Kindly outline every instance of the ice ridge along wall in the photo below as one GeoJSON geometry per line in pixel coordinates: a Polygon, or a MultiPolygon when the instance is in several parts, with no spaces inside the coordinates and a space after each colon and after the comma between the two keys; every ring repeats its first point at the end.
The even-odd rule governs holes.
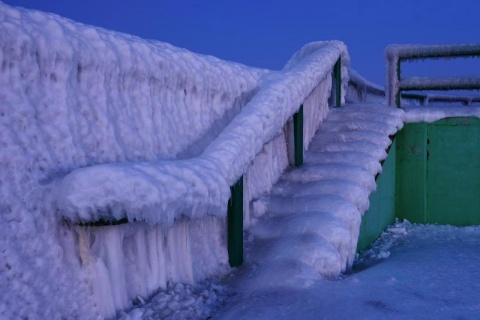
{"type": "MultiPolygon", "coordinates": [[[[348,62],[345,46],[339,42],[309,44],[297,53],[282,72],[260,70],[199,55],[159,42],[148,41],[72,22],[54,15],[12,8],[0,3],[0,133],[0,211],[0,287],[5,289],[0,298],[0,312],[8,318],[36,317],[50,319],[66,316],[90,318],[114,315],[116,310],[127,308],[137,296],[146,297],[158,288],[164,288],[168,281],[191,283],[217,272],[227,263],[225,239],[225,212],[215,213],[192,220],[178,219],[174,225],[150,225],[144,222],[104,227],[83,227],[66,223],[56,201],[60,182],[73,171],[88,167],[117,163],[113,168],[121,170],[123,163],[132,170],[137,162],[174,160],[176,167],[188,180],[189,168],[180,166],[194,158],[221,156],[227,182],[239,173],[244,174],[245,188],[246,226],[264,211],[259,196],[268,190],[288,164],[289,126],[283,126],[300,104],[304,104],[306,119],[304,130],[306,148],[318,126],[327,114],[331,85],[329,74],[337,58],[342,55],[344,76],[348,62]],[[238,161],[241,165],[231,166],[232,154],[242,154],[238,161]]],[[[118,182],[111,190],[101,190],[106,196],[125,186],[118,182]]]]}
{"type": "Polygon", "coordinates": [[[183,158],[197,155],[249,100],[256,91],[260,78],[268,72],[191,53],[164,43],[149,41],[80,24],[50,14],[13,8],[0,3],[0,192],[0,288],[0,314],[10,319],[32,316],[44,319],[52,319],[65,315],[92,318],[96,315],[112,315],[116,309],[128,307],[130,300],[138,295],[145,296],[169,281],[191,282],[214,272],[227,259],[223,242],[224,222],[217,218],[206,218],[193,224],[181,223],[170,229],[142,224],[92,229],[68,226],[57,212],[53,193],[59,180],[74,169],[102,163],[141,161],[183,158]],[[193,250],[206,252],[193,258],[188,253],[193,250]],[[171,268],[176,263],[184,268],[171,268]],[[199,261],[208,255],[210,260],[199,261]]]}

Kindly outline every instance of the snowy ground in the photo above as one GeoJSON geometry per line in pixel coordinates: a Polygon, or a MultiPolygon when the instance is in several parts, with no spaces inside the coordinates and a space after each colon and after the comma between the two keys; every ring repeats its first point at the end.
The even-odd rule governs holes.
{"type": "MultiPolygon", "coordinates": [[[[202,308],[197,303],[198,316],[193,312],[188,314],[180,310],[175,312],[167,311],[170,319],[184,319],[186,314],[192,319],[241,319],[291,319],[300,317],[307,319],[477,319],[480,312],[480,254],[477,247],[480,242],[480,227],[458,227],[431,225],[414,225],[404,223],[395,226],[383,234],[370,250],[362,253],[357,260],[352,273],[344,275],[336,280],[319,280],[309,289],[295,290],[255,291],[250,293],[236,292],[233,286],[204,284],[203,296],[216,297],[217,303],[205,304],[202,308]],[[217,310],[225,301],[229,301],[225,308],[217,310]]],[[[152,302],[123,316],[123,319],[162,319],[154,298],[152,302]]],[[[242,278],[240,270],[226,278],[242,278]]],[[[196,304],[192,303],[191,311],[196,304]]],[[[197,287],[198,293],[203,291],[197,287]]]]}

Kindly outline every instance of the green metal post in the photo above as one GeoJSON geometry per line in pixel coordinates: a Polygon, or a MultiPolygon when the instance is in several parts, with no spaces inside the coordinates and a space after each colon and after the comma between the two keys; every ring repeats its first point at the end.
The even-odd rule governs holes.
{"type": "MultiPolygon", "coordinates": [[[[396,105],[399,109],[401,106],[401,92],[399,88],[396,94],[396,105]]],[[[396,69],[397,67],[397,79],[398,83],[400,82],[401,78],[401,74],[400,59],[398,59],[396,69]]]]}
{"type": "Polygon", "coordinates": [[[295,166],[301,166],[303,163],[303,126],[303,103],[293,117],[294,133],[294,162],[295,166]]]}
{"type": "Polygon", "coordinates": [[[334,66],[334,72],[335,86],[336,102],[335,106],[338,107],[342,106],[341,105],[341,87],[342,83],[341,74],[341,58],[340,56],[334,66]]]}
{"type": "Polygon", "coordinates": [[[231,188],[231,197],[228,204],[227,228],[228,236],[228,245],[229,263],[231,267],[239,267],[243,262],[243,175],[231,188]]]}

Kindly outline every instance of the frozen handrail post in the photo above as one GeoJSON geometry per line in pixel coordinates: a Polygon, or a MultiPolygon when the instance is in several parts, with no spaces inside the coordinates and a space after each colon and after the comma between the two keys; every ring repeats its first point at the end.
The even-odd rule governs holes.
{"type": "Polygon", "coordinates": [[[340,56],[334,66],[333,74],[335,87],[335,107],[337,107],[337,108],[341,106],[341,93],[342,95],[341,88],[342,84],[341,73],[341,58],[340,56]]]}
{"type": "Polygon", "coordinates": [[[452,58],[463,57],[480,57],[480,44],[464,44],[460,45],[391,45],[387,47],[385,51],[387,63],[387,76],[386,80],[387,98],[387,105],[401,107],[401,91],[424,90],[476,90],[480,89],[480,78],[442,78],[438,79],[414,77],[401,79],[401,62],[406,61],[424,59],[452,58]]]}
{"type": "Polygon", "coordinates": [[[294,143],[294,165],[298,167],[302,165],[304,160],[304,153],[303,146],[304,142],[303,131],[303,122],[304,118],[303,107],[303,103],[293,117],[294,143]]]}
{"type": "MultiPolygon", "coordinates": [[[[303,103],[294,115],[293,118],[294,144],[294,165],[297,167],[302,165],[304,161],[304,152],[303,145],[304,147],[303,126],[304,118],[303,107],[303,103]]],[[[337,60],[333,67],[332,74],[332,100],[334,99],[334,106],[338,108],[341,106],[342,98],[342,85],[341,60],[342,58],[340,54],[337,60]]]]}
{"type": "Polygon", "coordinates": [[[230,267],[239,267],[243,262],[243,175],[235,185],[231,187],[231,197],[228,204],[227,227],[229,261],[230,267]]]}
{"type": "MultiPolygon", "coordinates": [[[[228,214],[227,218],[228,240],[229,263],[231,267],[239,267],[243,262],[243,175],[231,188],[231,197],[228,204],[228,214]]],[[[294,154],[293,165],[297,167],[302,165],[304,161],[304,138],[303,134],[304,120],[304,110],[302,103],[293,117],[294,154]]],[[[332,98],[334,98],[334,107],[340,107],[342,99],[342,82],[341,63],[342,55],[340,54],[333,67],[332,74],[332,98]]]]}

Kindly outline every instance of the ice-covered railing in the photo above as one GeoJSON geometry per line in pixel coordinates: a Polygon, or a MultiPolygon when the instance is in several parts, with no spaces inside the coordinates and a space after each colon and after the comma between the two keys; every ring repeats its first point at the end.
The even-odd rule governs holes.
{"type": "MultiPolygon", "coordinates": [[[[384,87],[369,81],[352,69],[348,69],[349,81],[346,96],[346,102],[352,103],[361,102],[367,102],[384,103],[386,94],[384,87]]],[[[460,103],[464,105],[471,105],[480,103],[480,96],[450,95],[446,94],[432,93],[425,94],[419,93],[402,93],[401,96],[403,102],[407,104],[422,105],[442,103],[460,103]]]]}
{"type": "Polygon", "coordinates": [[[443,103],[459,103],[467,106],[480,103],[480,97],[478,96],[457,95],[439,94],[434,94],[428,93],[430,94],[408,93],[401,93],[402,101],[408,100],[412,100],[417,102],[422,105],[434,104],[443,103]]]}
{"type": "Polygon", "coordinates": [[[349,69],[349,85],[347,91],[347,102],[383,102],[385,97],[385,91],[383,87],[367,80],[353,69],[349,69]]]}
{"type": "MultiPolygon", "coordinates": [[[[426,90],[473,90],[480,89],[480,78],[476,77],[462,78],[435,78],[415,77],[401,78],[401,62],[414,60],[425,59],[453,58],[462,57],[476,57],[480,56],[480,45],[476,44],[464,44],[460,45],[391,45],[387,47],[385,52],[387,63],[387,103],[392,106],[401,106],[401,95],[402,91],[426,90]]],[[[450,96],[442,100],[445,101],[459,101],[468,104],[478,98],[454,98],[450,96]]],[[[427,97],[425,101],[434,101],[433,97],[427,97]]]]}
{"type": "MultiPolygon", "coordinates": [[[[183,217],[194,219],[210,215],[225,217],[227,213],[227,207],[231,194],[230,186],[234,186],[233,195],[241,186],[242,177],[258,153],[283,130],[286,123],[297,113],[297,122],[301,122],[301,105],[320,83],[329,78],[333,70],[337,71],[337,88],[346,87],[349,58],[344,43],[337,41],[310,43],[298,52],[281,72],[271,73],[265,78],[259,91],[223,131],[208,146],[200,156],[183,160],[106,164],[77,169],[67,175],[59,186],[57,202],[59,210],[69,221],[77,223],[105,220],[116,221],[124,219],[131,221],[145,221],[151,224],[161,224],[169,227],[177,220],[183,217]]],[[[237,221],[240,225],[243,200],[232,198],[228,220],[237,221]]],[[[303,153],[303,140],[296,138],[296,149],[303,153]]],[[[241,252],[237,257],[230,261],[234,265],[240,264],[242,257],[241,252]]],[[[292,130],[300,136],[303,130],[297,129],[292,130]]],[[[336,93],[336,101],[340,103],[341,95],[336,93]]],[[[242,232],[242,226],[235,226],[238,233],[242,232]]],[[[237,234],[235,241],[241,241],[241,235],[237,234]]]]}

